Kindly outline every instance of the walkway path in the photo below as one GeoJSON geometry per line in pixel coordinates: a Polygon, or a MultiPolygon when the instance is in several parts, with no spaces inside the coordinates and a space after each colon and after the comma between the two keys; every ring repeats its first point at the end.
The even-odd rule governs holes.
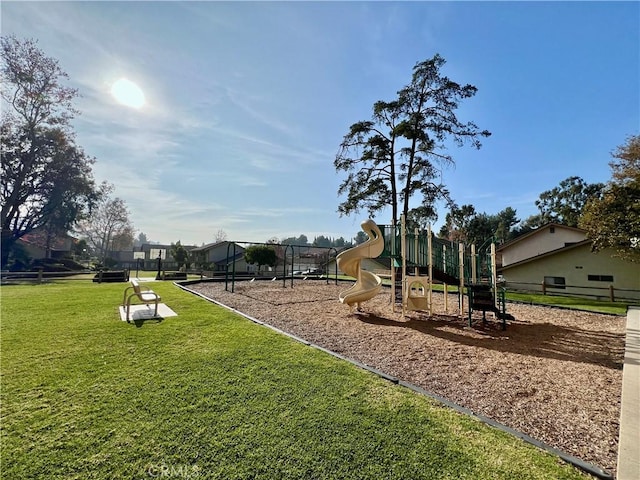
{"type": "Polygon", "coordinates": [[[617,475],[617,480],[640,480],[640,474],[640,307],[629,307],[627,314],[626,341],[623,375],[619,441],[617,475]]]}

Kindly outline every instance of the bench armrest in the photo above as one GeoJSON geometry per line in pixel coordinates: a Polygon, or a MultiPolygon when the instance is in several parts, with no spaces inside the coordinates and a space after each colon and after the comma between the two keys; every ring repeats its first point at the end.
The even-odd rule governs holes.
{"type": "Polygon", "coordinates": [[[153,291],[147,291],[145,292],[141,292],[139,293],[135,292],[131,294],[126,298],[126,302],[122,305],[131,305],[131,299],[136,298],[143,302],[151,302],[158,303],[162,298],[153,291]]]}
{"type": "Polygon", "coordinates": [[[127,295],[129,291],[134,289],[134,287],[132,286],[130,286],[125,289],[123,297],[122,305],[126,305],[125,304],[127,298],[127,295]]]}

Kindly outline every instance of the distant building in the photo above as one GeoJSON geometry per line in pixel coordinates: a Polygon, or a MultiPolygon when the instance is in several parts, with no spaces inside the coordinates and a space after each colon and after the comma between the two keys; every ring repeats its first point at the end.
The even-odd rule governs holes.
{"type": "Polygon", "coordinates": [[[77,241],[77,239],[68,235],[56,235],[48,239],[47,232],[43,229],[36,229],[21,237],[17,242],[24,250],[27,255],[32,259],[47,258],[58,258],[69,257],[72,252],[73,246],[77,241]]]}
{"type": "Polygon", "coordinates": [[[190,251],[192,255],[192,260],[195,265],[206,265],[214,272],[225,272],[229,266],[229,271],[234,271],[237,273],[257,272],[257,266],[252,265],[248,265],[244,259],[244,254],[245,248],[234,242],[222,241],[204,245],[204,246],[192,248],[190,251]]]}
{"type": "Polygon", "coordinates": [[[500,246],[498,250],[502,257],[502,266],[498,271],[507,283],[507,287],[532,291],[607,298],[612,294],[617,298],[640,300],[640,265],[629,262],[613,256],[613,250],[608,249],[596,253],[591,251],[592,242],[588,240],[583,230],[554,223],[550,223],[500,246]]]}

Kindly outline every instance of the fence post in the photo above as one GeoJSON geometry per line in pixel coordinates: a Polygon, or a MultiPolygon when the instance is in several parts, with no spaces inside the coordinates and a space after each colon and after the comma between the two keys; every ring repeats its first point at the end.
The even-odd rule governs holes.
{"type": "Polygon", "coordinates": [[[542,283],[542,294],[545,295],[546,295],[546,285],[544,281],[542,283]]]}
{"type": "Polygon", "coordinates": [[[39,268],[38,271],[37,283],[40,284],[43,282],[43,268],[39,268]]]}
{"type": "Polygon", "coordinates": [[[611,302],[615,302],[614,290],[614,286],[613,285],[609,285],[609,294],[610,300],[611,302]]]}

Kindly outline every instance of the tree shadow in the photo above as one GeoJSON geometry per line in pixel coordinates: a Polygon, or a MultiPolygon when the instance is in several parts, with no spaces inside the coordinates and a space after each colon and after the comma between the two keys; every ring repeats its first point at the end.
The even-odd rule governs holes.
{"type": "Polygon", "coordinates": [[[359,311],[358,316],[361,321],[374,325],[407,328],[455,343],[485,349],[543,358],[594,364],[614,369],[622,369],[625,347],[625,334],[620,334],[562,326],[547,322],[543,323],[531,323],[516,320],[509,322],[506,330],[501,330],[501,321],[489,320],[485,323],[476,318],[472,328],[468,326],[468,321],[455,316],[440,315],[412,318],[402,321],[398,321],[359,311]]]}

